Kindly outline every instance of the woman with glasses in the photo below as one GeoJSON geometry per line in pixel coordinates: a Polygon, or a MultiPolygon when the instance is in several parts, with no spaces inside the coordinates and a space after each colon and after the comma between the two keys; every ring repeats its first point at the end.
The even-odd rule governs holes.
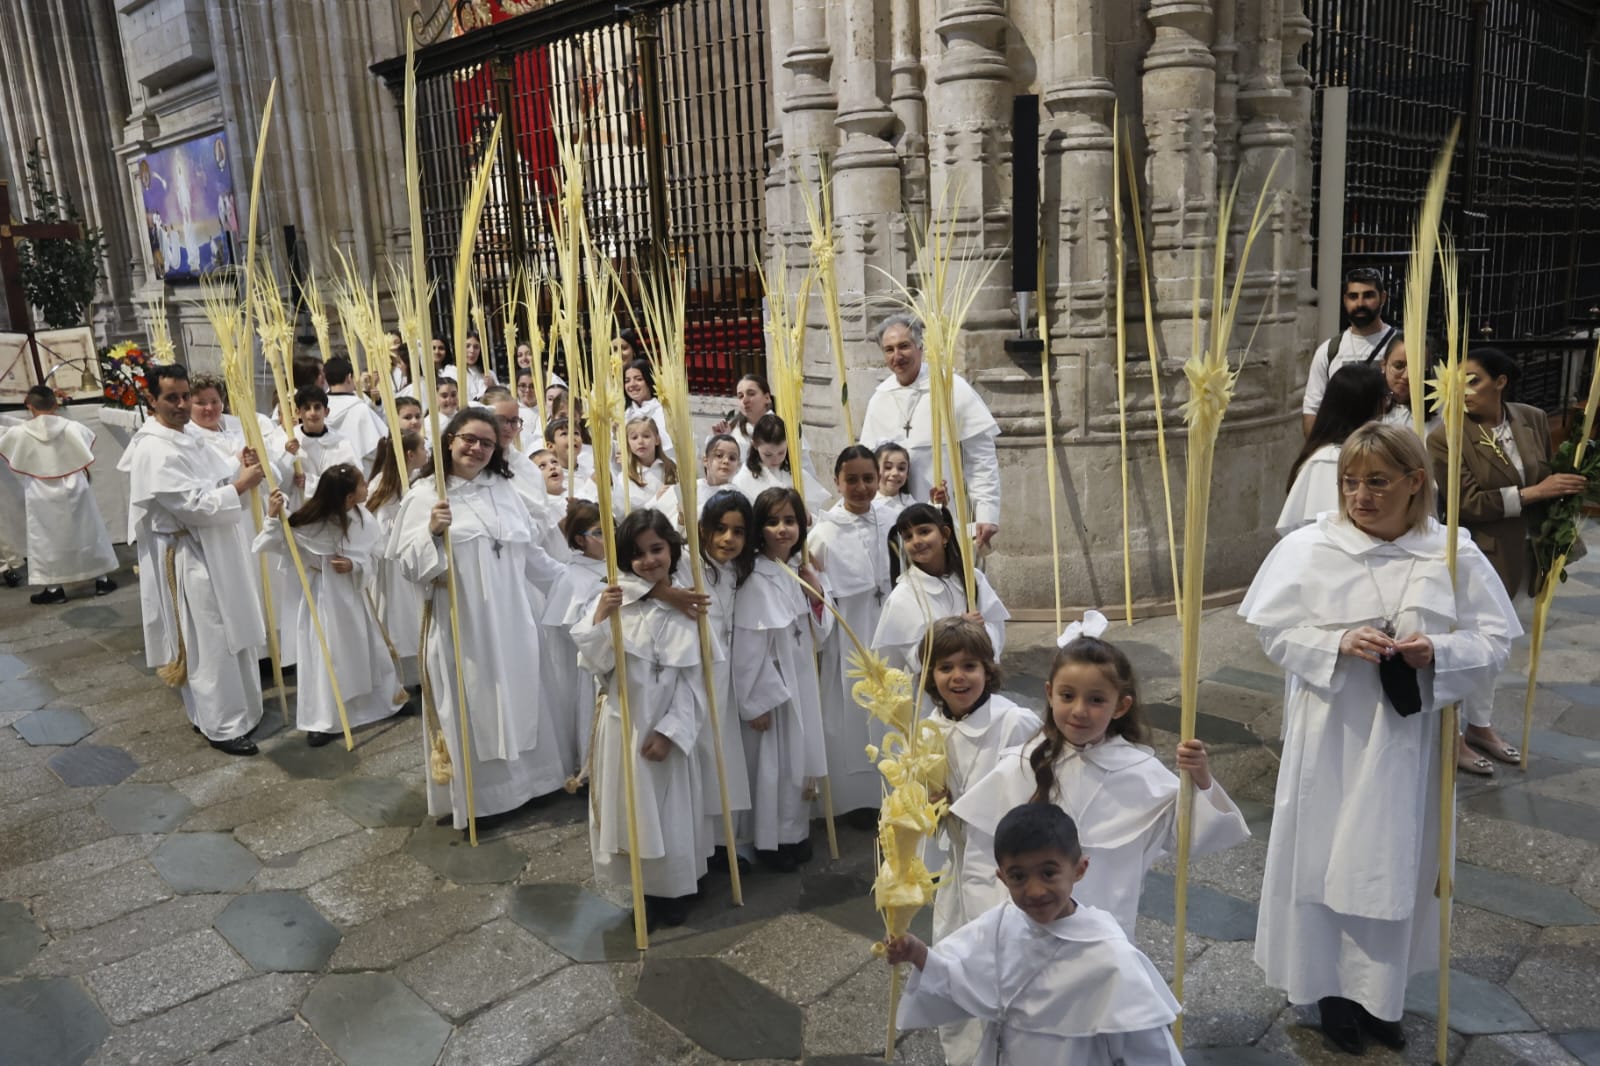
{"type": "Polygon", "coordinates": [[[480,819],[514,810],[532,799],[563,788],[567,774],[551,704],[541,696],[539,631],[527,621],[536,617],[534,587],[547,591],[563,572],[538,543],[527,510],[512,485],[495,417],[483,409],[466,409],[452,417],[441,438],[448,499],[438,501],[432,479],[421,480],[404,496],[387,552],[424,595],[423,678],[426,720],[425,739],[430,755],[441,742],[448,753],[449,781],[445,786],[431,773],[427,790],[430,815],[451,814],[456,828],[467,827],[461,724],[463,702],[467,718],[476,814],[480,819]],[[458,690],[446,569],[454,565],[465,691],[458,690]],[[449,529],[454,553],[447,561],[443,537],[449,529]]]}
{"type": "Polygon", "coordinates": [[[1275,526],[1279,537],[1315,520],[1320,513],[1337,510],[1339,503],[1337,468],[1341,444],[1355,429],[1382,416],[1386,385],[1382,373],[1375,368],[1363,365],[1344,366],[1333,375],[1306,442],[1291,468],[1286,500],[1275,526]]]}
{"type": "Polygon", "coordinates": [[[1460,537],[1455,581],[1446,558],[1447,531],[1435,520],[1433,486],[1423,442],[1410,430],[1373,423],[1355,430],[1344,442],[1337,465],[1342,508],[1288,534],[1264,561],[1239,611],[1257,629],[1264,650],[1286,673],[1282,756],[1260,905],[1255,955],[1269,985],[1286,991],[1291,1003],[1319,1005],[1324,1032],[1342,1050],[1360,1055],[1369,1037],[1395,1049],[1406,1042],[1400,1026],[1408,977],[1437,966],[1439,709],[1477,690],[1491,690],[1520,627],[1490,563],[1466,537],[1460,537]]]}
{"type": "MultiPolygon", "coordinates": [[[[1544,507],[1552,501],[1584,491],[1587,482],[1580,475],[1552,473],[1551,437],[1546,413],[1537,408],[1508,401],[1518,373],[1513,359],[1497,349],[1472,350],[1465,359],[1467,417],[1462,440],[1460,523],[1489,560],[1513,602],[1532,595],[1543,582],[1534,561],[1530,535],[1542,520],[1544,507]]],[[[1460,760],[1462,770],[1484,776],[1493,775],[1490,758],[1506,763],[1520,763],[1521,751],[1501,739],[1492,726],[1493,692],[1487,689],[1464,702],[1466,726],[1460,760]]],[[[1427,435],[1434,476],[1442,488],[1446,483],[1448,441],[1441,425],[1427,435]]],[[[1584,553],[1581,542],[1575,546],[1574,558],[1584,553]]]]}

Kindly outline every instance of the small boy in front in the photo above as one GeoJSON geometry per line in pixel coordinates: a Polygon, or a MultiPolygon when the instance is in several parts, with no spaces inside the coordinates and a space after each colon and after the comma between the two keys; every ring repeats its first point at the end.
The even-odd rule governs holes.
{"type": "Polygon", "coordinates": [[[1111,913],[1073,901],[1072,890],[1088,869],[1072,818],[1054,804],[1025,804],[1007,812],[994,833],[997,875],[1012,899],[982,914],[931,948],[910,933],[888,941],[888,962],[915,965],[899,1007],[897,1023],[901,1030],[932,1027],[975,1017],[985,1025],[976,1063],[980,1066],[1184,1066],[1168,1028],[1181,1009],[1153,964],[1131,943],[1111,913]]]}

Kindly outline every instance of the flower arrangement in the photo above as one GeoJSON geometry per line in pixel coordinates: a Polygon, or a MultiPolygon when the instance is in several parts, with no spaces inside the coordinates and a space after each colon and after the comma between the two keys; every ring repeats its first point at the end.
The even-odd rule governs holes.
{"type": "Polygon", "coordinates": [[[99,362],[103,387],[103,406],[125,410],[143,411],[147,384],[146,374],[149,363],[149,354],[132,341],[124,341],[99,353],[99,362]]]}

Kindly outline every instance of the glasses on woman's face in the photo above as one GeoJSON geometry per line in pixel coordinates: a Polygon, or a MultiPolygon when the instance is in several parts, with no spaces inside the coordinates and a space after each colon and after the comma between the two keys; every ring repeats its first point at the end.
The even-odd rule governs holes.
{"type": "Polygon", "coordinates": [[[1353,496],[1360,492],[1363,487],[1374,497],[1382,497],[1394,488],[1399,483],[1395,480],[1383,475],[1372,475],[1362,478],[1348,476],[1341,479],[1341,486],[1343,494],[1347,496],[1353,496]]]}
{"type": "Polygon", "coordinates": [[[580,536],[590,539],[603,539],[603,530],[597,527],[592,529],[586,530],[581,532],[580,536]]]}
{"type": "Polygon", "coordinates": [[[520,428],[523,424],[523,419],[517,415],[510,417],[502,417],[501,421],[508,426],[520,428]]]}
{"type": "Polygon", "coordinates": [[[469,450],[479,450],[492,451],[496,445],[497,441],[464,433],[458,433],[453,436],[453,440],[460,443],[469,450]]]}

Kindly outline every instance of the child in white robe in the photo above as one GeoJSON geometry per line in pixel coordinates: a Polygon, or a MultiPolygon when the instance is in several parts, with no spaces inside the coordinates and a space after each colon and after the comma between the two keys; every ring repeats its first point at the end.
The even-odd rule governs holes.
{"type": "Polygon", "coordinates": [[[36,605],[66,602],[65,584],[94,579],[96,596],[108,594],[118,587],[110,575],[119,565],[91,488],[88,469],[92,464],[94,435],[86,426],[56,414],[58,403],[54,392],[47,386],[32,386],[25,396],[31,419],[0,434],[0,456],[23,483],[29,584],[44,587],[30,599],[36,605]]]}
{"type": "Polygon", "coordinates": [[[704,795],[705,775],[700,765],[700,734],[708,725],[698,626],[657,594],[667,589],[684,545],[667,516],[649,507],[631,513],[618,528],[617,548],[621,579],[595,599],[571,631],[583,665],[599,678],[605,695],[593,744],[590,796],[590,846],[597,878],[615,885],[630,885],[629,834],[622,759],[632,760],[639,863],[650,926],[682,924],[714,847],[708,814],[719,813],[718,797],[704,795]],[[611,617],[620,612],[631,734],[623,735],[611,617]]]}
{"type": "Polygon", "coordinates": [[[892,666],[903,668],[912,675],[914,684],[921,685],[922,645],[929,626],[939,618],[961,615],[986,625],[998,656],[1004,653],[1005,621],[1011,617],[981,571],[974,573],[978,610],[968,611],[964,580],[964,568],[949,511],[938,505],[918,503],[905,508],[896,520],[894,528],[909,566],[900,573],[900,556],[891,550],[891,570],[896,583],[885,604],[872,640],[873,649],[884,655],[892,666]]]}
{"type": "MultiPolygon", "coordinates": [[[[976,622],[957,617],[936,621],[929,644],[929,668],[924,674],[924,688],[936,711],[929,718],[943,735],[945,756],[945,798],[952,804],[996,766],[1002,752],[1020,745],[1039,732],[1039,716],[998,693],[1002,674],[986,629],[976,622]]],[[[949,816],[942,821],[939,845],[944,854],[946,874],[936,893],[933,916],[933,941],[942,941],[979,914],[966,910],[961,890],[963,871],[976,862],[976,876],[985,876],[989,855],[977,852],[969,862],[962,822],[949,816]]],[[[979,1027],[971,1024],[941,1027],[941,1040],[949,1064],[971,1063],[978,1047],[979,1027]]]]}
{"type": "Polygon", "coordinates": [[[588,780],[591,749],[596,720],[598,690],[595,675],[581,664],[570,630],[607,586],[603,535],[598,504],[585,500],[573,500],[563,521],[567,559],[564,572],[553,585],[539,618],[541,633],[541,676],[544,694],[561,720],[560,731],[572,739],[564,755],[573,785],[588,780]]]}
{"type": "MultiPolygon", "coordinates": [[[[1099,637],[1107,625],[1104,615],[1090,611],[1085,622],[1069,625],[1052,665],[1046,691],[1047,712],[1040,735],[1020,748],[1004,752],[995,768],[952,805],[951,814],[962,822],[968,851],[987,847],[1001,818],[1015,806],[1027,802],[1052,803],[1066,811],[1083,830],[1083,847],[1095,866],[1078,890],[1082,899],[1109,912],[1132,937],[1143,883],[1150,868],[1176,849],[1179,780],[1143,743],[1147,731],[1140,713],[1135,675],[1124,652],[1099,637]]],[[[1177,745],[1177,767],[1188,771],[1195,785],[1192,856],[1208,854],[1239,844],[1250,836],[1242,814],[1210,772],[1205,744],[1193,738],[1177,745]]],[[[995,882],[969,869],[963,871],[963,905],[969,915],[1001,901],[995,882]]]]}
{"type": "Polygon", "coordinates": [[[697,497],[703,514],[712,496],[722,490],[734,488],[733,480],[740,466],[740,451],[738,443],[730,434],[714,434],[707,441],[702,462],[704,477],[698,480],[697,497]]]}
{"type": "MultiPolygon", "coordinates": [[[[421,645],[422,596],[384,549],[374,554],[371,590],[378,618],[399,659],[401,680],[404,685],[416,685],[419,677],[417,659],[421,645]]],[[[386,437],[375,456],[366,508],[378,523],[381,535],[380,543],[386,547],[391,538],[402,500],[412,484],[430,464],[430,456],[425,438],[416,429],[403,429],[401,435],[406,471],[398,474],[394,450],[386,437]]]]}
{"type": "MultiPolygon", "coordinates": [[[[753,512],[748,501],[738,491],[723,489],[702,502],[699,531],[705,578],[710,601],[707,608],[709,625],[720,647],[734,648],[737,592],[751,574],[754,565],[753,512]]],[[[743,737],[745,732],[735,694],[731,661],[726,657],[714,664],[713,676],[730,810],[736,813],[736,843],[742,862],[754,861],[750,779],[743,737]]],[[[702,757],[709,790],[718,789],[710,729],[706,730],[702,757]]],[[[712,814],[712,834],[722,847],[725,835],[719,814],[712,814]]]]}
{"type": "MultiPolygon", "coordinates": [[[[754,503],[759,494],[772,487],[795,487],[794,467],[789,454],[785,422],[775,414],[767,414],[757,421],[751,432],[751,445],[744,464],[734,476],[733,485],[754,503]]],[[[802,464],[799,468],[806,509],[813,514],[824,507],[834,494],[802,464]]]]}
{"type": "Polygon", "coordinates": [[[653,507],[675,518],[677,514],[677,494],[673,490],[678,481],[678,468],[664,448],[659,427],[649,414],[636,407],[629,410],[621,474],[615,482],[613,507],[619,521],[627,512],[644,507],[653,507]]]}
{"type": "Polygon", "coordinates": [[[879,445],[874,453],[877,462],[879,479],[878,493],[873,503],[874,509],[880,512],[884,521],[891,526],[906,507],[918,501],[907,490],[910,471],[910,455],[905,447],[891,441],[879,445]]]}
{"type": "MultiPolygon", "coordinates": [[[[365,588],[372,578],[373,561],[383,549],[381,524],[361,507],[367,496],[367,481],[355,466],[341,463],[323,471],[313,498],[287,518],[287,534],[294,535],[334,672],[330,679],[309,604],[301,595],[296,628],[298,672],[295,726],[306,733],[309,746],[320,747],[339,737],[342,731],[333,684],[334,678],[351,729],[388,718],[400,710],[407,697],[399,682],[398,671],[365,588]]],[[[252,548],[290,560],[283,519],[288,500],[280,488],[270,496],[267,519],[252,548]]]]}
{"type": "Polygon", "coordinates": [[[976,1019],[983,1027],[975,1062],[987,1066],[1180,1066],[1184,1061],[1168,1029],[1181,1010],[1154,965],[1129,940],[1111,914],[1074,899],[1075,888],[1092,868],[1071,818],[1050,804],[1025,804],[1009,812],[997,826],[993,850],[1001,894],[1010,897],[930,948],[910,933],[887,942],[887,961],[892,965],[909,962],[915,965],[900,1002],[896,1023],[902,1031],[976,1019]]]}
{"type": "Polygon", "coordinates": [[[452,418],[442,439],[448,499],[439,502],[433,482],[419,480],[402,501],[387,552],[423,595],[426,626],[422,655],[426,750],[432,760],[434,743],[444,745],[451,770],[447,786],[430,775],[427,791],[430,815],[451,813],[457,829],[467,828],[457,680],[446,567],[454,566],[477,817],[506,813],[565,786],[566,774],[551,708],[540,698],[539,633],[532,605],[533,590],[549,591],[561,570],[537,543],[524,506],[510,482],[493,417],[480,409],[466,409],[452,418]],[[446,559],[443,533],[450,529],[453,557],[446,559]]]}
{"type": "Polygon", "coordinates": [[[559,463],[565,471],[570,497],[598,502],[598,493],[593,482],[594,466],[592,447],[582,438],[575,440],[570,436],[568,419],[563,415],[550,419],[545,428],[545,443],[555,454],[559,463]]]}
{"type": "MultiPolygon", "coordinates": [[[[832,620],[813,593],[801,587],[788,572],[789,561],[800,552],[806,531],[806,515],[799,496],[792,488],[775,487],[764,491],[754,502],[752,522],[755,559],[751,573],[736,595],[733,661],[735,697],[744,726],[746,761],[751,778],[753,837],[759,862],[781,872],[791,872],[810,858],[810,803],[827,768],[815,655],[816,644],[828,636],[832,620]]],[[[826,594],[821,578],[807,565],[798,572],[803,581],[826,594]]]]}
{"type": "Polygon", "coordinates": [[[623,368],[623,388],[627,403],[626,423],[640,419],[650,419],[656,427],[658,439],[663,443],[663,452],[666,457],[675,459],[675,450],[666,418],[666,413],[655,393],[652,369],[648,360],[643,358],[631,358],[623,368]]]}
{"type": "Polygon", "coordinates": [[[569,507],[569,501],[566,492],[566,473],[551,448],[541,447],[528,455],[538,472],[543,488],[542,516],[543,544],[548,554],[562,563],[571,557],[573,551],[567,540],[564,527],[569,507]]]}
{"type": "MultiPolygon", "coordinates": [[[[893,523],[874,507],[878,485],[877,465],[872,451],[856,444],[843,450],[835,462],[835,482],[841,501],[821,512],[807,540],[813,566],[827,578],[833,603],[852,631],[867,640],[876,632],[884,603],[892,589],[888,539],[893,523]]],[[[867,745],[881,746],[887,727],[860,707],[851,694],[856,680],[849,676],[852,644],[842,628],[837,626],[820,648],[821,709],[834,810],[856,828],[875,829],[882,794],[881,775],[866,754],[867,745]]]]}
{"type": "Polygon", "coordinates": [[[296,491],[290,495],[291,504],[297,506],[315,495],[317,481],[323,471],[340,464],[348,464],[360,468],[360,459],[351,443],[340,433],[327,424],[328,394],[318,386],[310,385],[296,390],[295,401],[299,424],[299,435],[287,445],[287,450],[296,456],[298,469],[303,476],[303,484],[297,482],[296,491]]]}

